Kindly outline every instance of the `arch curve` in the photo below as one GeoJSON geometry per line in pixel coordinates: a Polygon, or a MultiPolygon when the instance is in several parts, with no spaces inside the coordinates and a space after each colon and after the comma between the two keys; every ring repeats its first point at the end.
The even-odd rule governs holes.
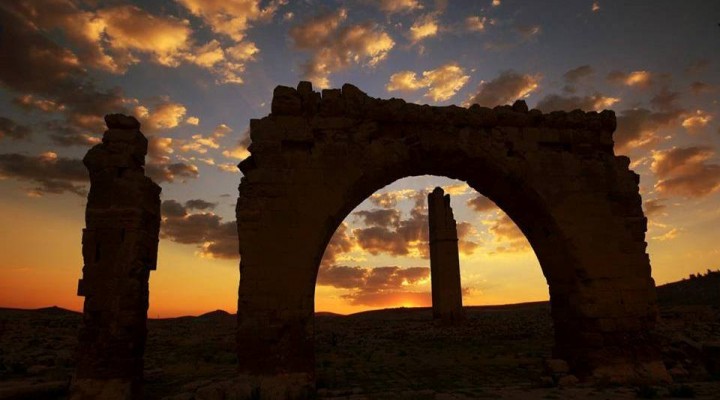
{"type": "Polygon", "coordinates": [[[520,228],[535,251],[549,285],[555,333],[554,356],[567,360],[575,374],[620,380],[668,377],[650,335],[656,319],[655,290],[645,243],[646,220],[642,212],[637,175],[629,170],[629,159],[613,155],[614,114],[578,111],[545,113],[528,109],[523,101],[491,109],[475,106],[468,108],[419,106],[396,99],[382,100],[371,98],[352,85],[316,93],[308,82],[301,82],[297,89],[279,86],[274,91],[271,115],[251,122],[251,156],[239,165],[244,175],[239,188],[237,215],[241,260],[238,318],[238,354],[241,380],[262,380],[288,388],[312,388],[314,367],[313,324],[315,282],[322,254],[336,228],[355,207],[374,192],[396,180],[415,175],[438,175],[461,180],[496,203],[520,228]]]}

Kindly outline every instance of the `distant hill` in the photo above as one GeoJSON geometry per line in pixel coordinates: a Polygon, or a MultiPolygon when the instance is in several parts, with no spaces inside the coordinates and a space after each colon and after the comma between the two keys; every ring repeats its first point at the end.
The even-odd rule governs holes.
{"type": "Polygon", "coordinates": [[[714,271],[708,270],[706,274],[693,274],[688,278],[681,281],[665,284],[657,287],[658,303],[662,305],[707,305],[720,306],[720,271],[714,271]]]}

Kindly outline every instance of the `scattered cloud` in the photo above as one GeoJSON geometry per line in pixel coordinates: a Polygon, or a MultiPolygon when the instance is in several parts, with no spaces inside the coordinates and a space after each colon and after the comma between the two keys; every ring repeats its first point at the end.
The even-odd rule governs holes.
{"type": "Polygon", "coordinates": [[[678,124],[683,114],[682,110],[665,111],[659,112],[653,111],[643,108],[637,108],[622,111],[617,119],[617,128],[614,137],[616,148],[619,152],[624,152],[632,149],[644,147],[657,143],[660,139],[658,132],[662,130],[678,124]]]}
{"type": "Polygon", "coordinates": [[[478,195],[468,200],[466,203],[467,206],[474,211],[482,213],[483,212],[495,211],[499,210],[496,204],[486,197],[481,195],[478,195]]]}
{"type": "Polygon", "coordinates": [[[652,83],[652,74],[644,69],[627,73],[620,71],[612,71],[607,76],[608,81],[613,83],[627,86],[644,88],[649,87],[652,83]]]}
{"type": "MultiPolygon", "coordinates": [[[[354,214],[365,222],[365,227],[357,228],[352,230],[352,235],[358,248],[366,251],[373,255],[386,254],[393,256],[404,256],[411,255],[427,259],[429,255],[428,219],[426,202],[427,190],[421,190],[406,198],[413,198],[415,203],[410,212],[409,218],[404,219],[393,209],[377,209],[358,212],[354,214]]],[[[470,255],[480,245],[472,239],[476,232],[472,229],[472,225],[461,222],[458,225],[458,238],[460,242],[465,242],[458,248],[463,254],[470,255]]],[[[377,197],[379,203],[388,200],[385,204],[391,204],[403,195],[383,197],[377,197]]]]}
{"type": "Polygon", "coordinates": [[[118,55],[114,59],[117,70],[113,72],[123,72],[128,65],[139,62],[134,52],[149,54],[152,60],[162,65],[175,67],[180,64],[179,58],[181,54],[188,49],[190,36],[192,32],[188,21],[168,16],[156,16],[134,5],[120,5],[99,10],[95,19],[87,27],[85,33],[91,32],[86,38],[93,38],[92,42],[99,44],[106,42],[112,51],[118,55]]]}
{"type": "Polygon", "coordinates": [[[10,178],[32,182],[38,186],[27,189],[30,196],[41,196],[45,194],[57,194],[69,192],[82,196],[87,194],[86,187],[89,182],[89,176],[87,170],[80,159],[59,157],[53,152],[46,152],[36,156],[29,156],[21,154],[0,154],[0,179],[10,178]]]}
{"type": "Polygon", "coordinates": [[[565,111],[571,111],[577,109],[588,111],[592,110],[599,111],[610,108],[611,106],[620,101],[620,99],[596,93],[592,95],[580,96],[566,96],[555,94],[551,94],[546,96],[539,101],[536,108],[544,112],[548,112],[560,110],[565,111]]]}
{"type": "Polygon", "coordinates": [[[185,206],[187,209],[202,210],[210,210],[214,209],[217,205],[217,203],[213,203],[200,199],[192,199],[185,202],[185,206]]]}
{"type": "Polygon", "coordinates": [[[481,32],[485,31],[487,24],[491,22],[487,17],[473,16],[468,16],[465,20],[465,26],[466,30],[473,32],[481,32]]]}
{"type": "Polygon", "coordinates": [[[335,265],[341,255],[350,252],[354,246],[353,238],[351,237],[349,227],[344,221],[338,227],[331,238],[326,248],[321,261],[321,266],[326,266],[335,265]]]}
{"type": "Polygon", "coordinates": [[[594,1],[592,4],[591,10],[594,12],[598,12],[600,9],[599,1],[594,1]]]}
{"type": "Polygon", "coordinates": [[[583,65],[572,69],[564,73],[563,77],[566,82],[570,84],[575,84],[594,75],[595,71],[590,65],[583,65]]]}
{"type": "Polygon", "coordinates": [[[501,5],[501,0],[492,0],[492,3],[491,3],[493,7],[497,7],[501,5]]]}
{"type": "Polygon", "coordinates": [[[653,151],[651,169],[658,178],[655,188],[658,192],[670,195],[675,195],[687,197],[702,197],[717,191],[720,187],[720,165],[709,162],[715,153],[712,148],[705,146],[694,146],[690,147],[675,147],[669,150],[659,151],[653,151]]]}
{"type": "Polygon", "coordinates": [[[353,64],[367,65],[372,67],[384,59],[395,44],[391,37],[376,24],[370,22],[341,27],[342,22],[347,18],[347,10],[341,9],[334,13],[322,14],[314,17],[307,21],[292,28],[289,33],[297,49],[312,51],[311,59],[304,65],[304,77],[312,82],[317,86],[323,88],[329,87],[329,74],[344,69],[353,64]]]}
{"type": "Polygon", "coordinates": [[[174,142],[172,138],[154,136],[148,137],[148,152],[147,154],[151,163],[158,163],[165,164],[169,163],[171,154],[174,154],[173,144],[174,142]]]}
{"type": "Polygon", "coordinates": [[[654,109],[667,112],[677,110],[679,109],[677,102],[680,97],[680,93],[673,91],[671,91],[666,88],[662,88],[660,91],[651,98],[650,103],[654,109]]]}
{"type": "Polygon", "coordinates": [[[376,193],[370,196],[369,201],[376,206],[381,207],[388,208],[395,207],[399,201],[405,199],[414,198],[417,194],[416,190],[408,189],[403,189],[405,190],[400,190],[380,193],[376,193]]]}
{"type": "Polygon", "coordinates": [[[248,149],[251,142],[251,138],[250,136],[249,129],[245,129],[238,140],[237,145],[228,150],[224,150],[222,154],[227,158],[238,159],[243,159],[247,158],[250,154],[248,149]]]}
{"type": "Polygon", "coordinates": [[[261,8],[261,0],[239,0],[235,1],[215,0],[175,0],[180,4],[190,11],[193,15],[202,19],[214,32],[227,37],[236,42],[242,42],[245,38],[247,30],[256,22],[266,22],[272,19],[280,6],[286,4],[286,0],[272,0],[265,8],[261,8]]]}
{"type": "Polygon", "coordinates": [[[209,211],[204,211],[213,208],[215,204],[197,199],[188,201],[184,205],[174,200],[166,200],[162,202],[161,211],[162,211],[161,238],[165,238],[178,243],[196,245],[198,249],[198,255],[211,258],[234,259],[239,258],[237,226],[235,221],[223,222],[221,217],[209,211]],[[201,212],[190,212],[193,210],[201,210],[201,212]]]}
{"type": "Polygon", "coordinates": [[[321,268],[318,274],[317,284],[348,290],[342,297],[354,305],[383,306],[397,304],[407,304],[415,306],[427,306],[431,296],[429,292],[414,293],[411,289],[429,281],[430,269],[426,267],[418,267],[402,268],[394,266],[373,267],[326,266],[321,268]]]}
{"type": "Polygon", "coordinates": [[[29,127],[18,123],[8,118],[4,117],[0,117],[0,139],[1,141],[4,137],[8,137],[15,140],[24,139],[28,138],[31,135],[32,131],[29,127]]]}
{"type": "Polygon", "coordinates": [[[503,213],[500,217],[494,220],[489,226],[489,230],[494,236],[494,240],[498,245],[495,249],[495,253],[516,253],[529,251],[531,248],[524,234],[507,215],[503,213]]]}
{"type": "Polygon", "coordinates": [[[529,40],[539,35],[542,31],[541,25],[516,25],[515,29],[525,41],[529,40]]]}
{"type": "Polygon", "coordinates": [[[378,267],[368,267],[328,266],[321,269],[318,278],[317,284],[322,285],[345,289],[360,289],[367,291],[397,290],[406,285],[429,280],[431,270],[427,267],[421,267],[401,268],[396,266],[378,267]]]}
{"type": "Polygon", "coordinates": [[[64,110],[65,106],[53,100],[35,97],[31,94],[24,94],[13,99],[14,104],[26,111],[32,111],[37,110],[46,113],[51,113],[64,110]]]}
{"type": "Polygon", "coordinates": [[[205,154],[210,149],[217,149],[220,147],[219,140],[224,137],[233,130],[225,124],[220,124],[215,127],[211,135],[206,136],[199,134],[192,135],[189,140],[183,140],[179,141],[179,150],[183,152],[195,152],[201,154],[205,154]]]}
{"type": "Polygon", "coordinates": [[[437,13],[431,13],[420,17],[413,23],[408,32],[408,36],[412,43],[417,43],[425,39],[436,36],[439,32],[438,17],[437,13]]]}
{"type": "Polygon", "coordinates": [[[522,74],[512,70],[501,71],[498,77],[490,81],[482,81],[478,87],[476,94],[472,95],[466,103],[490,107],[511,103],[518,99],[526,98],[539,87],[540,75],[536,75],[522,74]]]}
{"type": "Polygon", "coordinates": [[[151,110],[141,104],[134,108],[134,115],[140,122],[143,130],[149,132],[165,129],[170,129],[176,127],[182,122],[187,110],[185,106],[179,103],[171,101],[166,97],[163,97],[155,104],[151,110]]]}
{"type": "Polygon", "coordinates": [[[675,238],[676,238],[680,231],[676,228],[671,228],[671,229],[664,233],[665,234],[654,236],[652,238],[653,240],[664,241],[671,240],[675,238]]]}
{"type": "Polygon", "coordinates": [[[353,215],[362,219],[363,223],[367,226],[385,227],[388,226],[397,226],[401,219],[401,215],[399,211],[395,209],[382,208],[380,209],[364,210],[353,213],[353,215]]]}
{"type": "Polygon", "coordinates": [[[713,116],[701,110],[696,110],[695,114],[693,114],[683,119],[682,126],[690,132],[695,132],[708,125],[713,118],[713,116]]]}
{"type": "Polygon", "coordinates": [[[191,116],[187,118],[186,117],[185,122],[186,124],[195,126],[199,125],[200,120],[198,119],[200,118],[193,116],[191,116]]]}
{"type": "Polygon", "coordinates": [[[432,70],[422,72],[422,78],[418,80],[415,72],[409,71],[401,71],[396,73],[391,76],[386,88],[387,92],[398,91],[413,91],[422,88],[428,88],[424,96],[430,98],[434,101],[445,101],[452,97],[466,84],[469,79],[469,75],[465,75],[464,69],[455,63],[449,63],[432,70]]]}
{"type": "Polygon", "coordinates": [[[199,173],[198,169],[195,165],[183,162],[176,162],[174,163],[148,163],[145,169],[146,175],[158,183],[165,182],[172,183],[178,180],[181,182],[185,182],[189,179],[193,179],[198,177],[199,173]]]}
{"type": "Polygon", "coordinates": [[[373,1],[380,9],[380,10],[388,14],[402,13],[407,12],[423,9],[423,5],[417,0],[375,0],[373,1]]]}
{"type": "Polygon", "coordinates": [[[711,93],[717,90],[717,87],[713,85],[706,83],[698,81],[695,81],[691,83],[690,88],[691,92],[695,95],[699,95],[709,93],[711,93]]]}
{"type": "Polygon", "coordinates": [[[667,207],[665,204],[663,204],[664,199],[652,199],[644,201],[644,209],[646,217],[654,217],[661,214],[667,207]]]}

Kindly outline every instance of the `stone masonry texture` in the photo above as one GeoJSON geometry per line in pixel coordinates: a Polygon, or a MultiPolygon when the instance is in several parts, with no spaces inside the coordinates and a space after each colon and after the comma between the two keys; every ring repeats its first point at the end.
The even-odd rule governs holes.
{"type": "Polygon", "coordinates": [[[71,399],[141,399],[141,385],[143,377],[143,355],[145,347],[149,272],[156,268],[160,215],[160,187],[144,175],[144,163],[148,142],[140,131],[140,125],[135,118],[113,113],[104,117],[108,128],[101,142],[89,150],[83,161],[89,172],[91,184],[86,211],[86,227],[83,231],[82,250],[84,263],[83,274],[78,286],[78,295],[85,297],[82,326],[80,330],[76,372],[71,389],[71,399]]]}
{"type": "MultiPolygon", "coordinates": [[[[243,173],[236,210],[241,258],[237,334],[238,374],[231,398],[297,399],[311,395],[314,388],[314,289],[321,258],[332,235],[348,214],[372,193],[403,177],[435,174],[463,181],[499,206],[526,236],[538,259],[549,288],[555,340],[552,357],[566,361],[571,372],[580,378],[614,382],[660,381],[669,379],[653,334],[657,317],[656,294],[645,239],[647,220],[642,212],[638,175],[629,169],[630,159],[614,154],[613,133],[617,125],[614,112],[543,112],[529,109],[523,101],[495,108],[415,105],[399,99],[382,100],[369,97],[353,85],[315,92],[309,82],[302,82],[295,88],[279,86],[274,91],[270,116],[250,121],[251,155],[238,165],[243,173]]],[[[147,314],[149,271],[155,269],[160,219],[160,188],[145,176],[143,168],[148,145],[135,118],[116,114],[106,116],[107,127],[102,143],[92,148],[84,158],[91,180],[83,238],[83,275],[77,293],[85,298],[83,322],[79,336],[77,368],[72,385],[71,399],[140,399],[147,314]]]]}
{"type": "Polygon", "coordinates": [[[460,322],[464,319],[462,305],[462,296],[460,272],[457,229],[450,202],[450,194],[446,195],[441,188],[437,187],[428,196],[429,241],[430,247],[431,279],[433,318],[445,324],[455,324],[460,322]]]}
{"type": "Polygon", "coordinates": [[[619,382],[668,379],[652,334],[657,317],[655,288],[645,241],[647,221],[642,211],[638,175],[629,169],[629,157],[614,155],[613,134],[617,123],[613,112],[543,112],[528,109],[524,101],[496,108],[416,105],[397,99],[382,100],[369,97],[353,85],[315,92],[309,82],[300,82],[297,88],[278,86],[274,91],[270,116],[250,121],[251,155],[238,165],[243,173],[236,210],[241,254],[237,336],[240,383],[255,386],[255,394],[269,390],[268,381],[288,398],[312,389],[314,377],[313,321],[315,280],[326,245],[343,219],[370,194],[403,177],[429,174],[461,180],[496,203],[517,224],[533,248],[549,285],[555,340],[552,357],[565,360],[577,377],[619,382]]]}

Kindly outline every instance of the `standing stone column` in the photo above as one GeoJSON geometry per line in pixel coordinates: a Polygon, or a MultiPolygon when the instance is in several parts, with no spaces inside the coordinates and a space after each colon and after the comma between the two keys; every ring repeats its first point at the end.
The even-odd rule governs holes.
{"type": "Polygon", "coordinates": [[[431,269],[431,281],[433,314],[433,318],[445,323],[454,324],[464,319],[459,264],[457,229],[450,203],[450,196],[445,194],[441,187],[437,187],[428,196],[430,253],[431,269]]]}
{"type": "Polygon", "coordinates": [[[85,297],[82,325],[80,329],[76,371],[71,390],[71,399],[141,399],[140,391],[143,375],[143,357],[146,338],[146,325],[149,293],[148,286],[149,272],[156,268],[157,252],[160,222],[160,187],[145,175],[143,168],[148,142],[139,129],[141,125],[135,118],[113,113],[104,117],[108,128],[101,142],[88,151],[83,161],[89,171],[91,184],[86,211],[86,227],[83,231],[82,252],[84,261],[83,276],[78,285],[78,295],[85,297]]]}

